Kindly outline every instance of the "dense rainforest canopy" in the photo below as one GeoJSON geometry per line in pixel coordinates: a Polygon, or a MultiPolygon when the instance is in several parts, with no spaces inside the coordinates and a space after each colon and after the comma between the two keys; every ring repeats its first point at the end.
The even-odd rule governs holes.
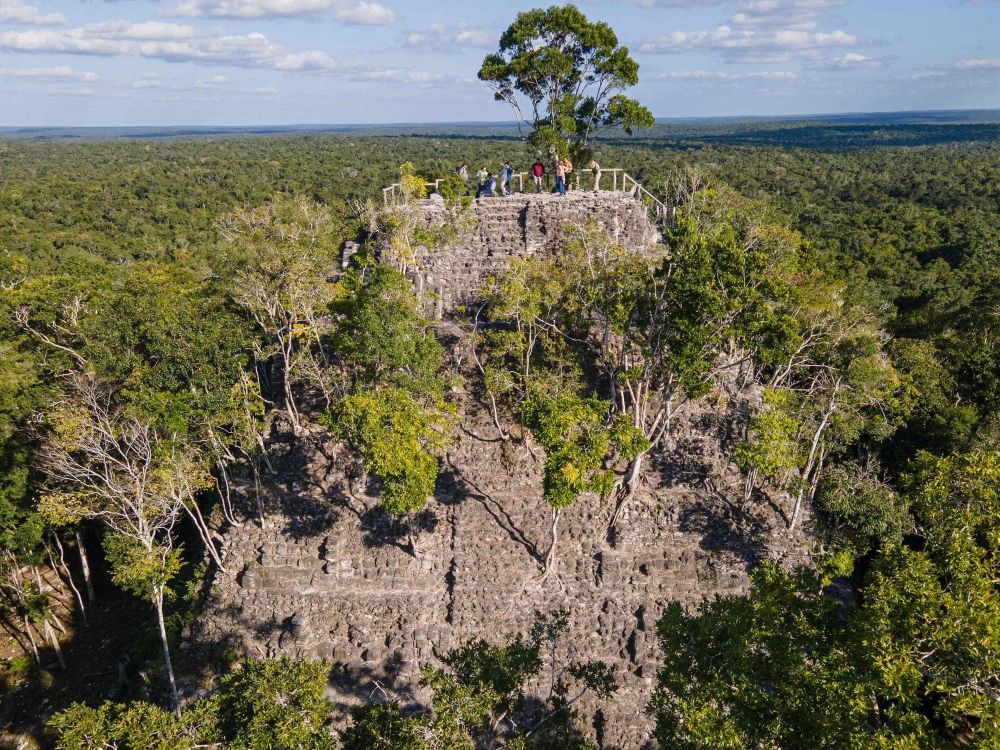
{"type": "MultiPolygon", "coordinates": [[[[589,747],[574,729],[574,702],[584,694],[613,702],[615,684],[600,662],[569,663],[544,701],[528,701],[528,686],[550,663],[565,626],[561,613],[542,613],[528,634],[483,633],[422,673],[433,701],[419,712],[382,702],[357,710],[337,736],[328,729],[334,709],[322,695],[327,665],[305,662],[190,663],[177,646],[214,576],[227,573],[211,528],[241,513],[264,516],[261,503],[238,508],[229,479],[268,472],[269,435],[279,417],[301,436],[318,429],[343,441],[382,482],[382,512],[410,521],[409,552],[419,555],[420,535],[411,518],[426,502],[459,422],[441,342],[400,270],[376,263],[372,228],[390,243],[441,242],[368,202],[410,162],[417,177],[446,177],[462,162],[528,166],[535,153],[516,140],[343,135],[204,140],[67,143],[0,142],[0,487],[1,623],[8,637],[2,716],[58,748],[152,747],[329,748],[589,747]],[[340,268],[343,242],[367,238],[349,270],[340,268]],[[518,732],[503,730],[503,715],[525,716],[518,732]]],[[[510,440],[525,440],[545,454],[545,497],[553,511],[553,535],[541,576],[557,552],[557,522],[582,492],[606,493],[625,506],[647,456],[667,435],[671,407],[712,392],[721,356],[746,353],[764,394],[733,457],[746,477],[745,503],[767,482],[815,507],[815,566],[792,571],[767,563],[755,569],[749,594],[719,599],[691,612],[669,607],[658,628],[663,662],[651,707],[663,748],[995,748],[1000,740],[1000,469],[1000,147],[987,141],[887,149],[890,128],[852,151],[807,147],[806,127],[768,131],[771,146],[657,139],[596,141],[602,165],[621,167],[678,207],[678,222],[665,233],[673,257],[653,260],[619,247],[590,226],[569,233],[562,262],[517,264],[482,290],[490,325],[472,331],[483,388],[510,440]]]]}

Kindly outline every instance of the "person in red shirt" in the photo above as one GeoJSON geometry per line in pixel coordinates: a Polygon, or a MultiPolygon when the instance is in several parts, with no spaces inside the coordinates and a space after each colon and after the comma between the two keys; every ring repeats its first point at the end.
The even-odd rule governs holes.
{"type": "Polygon", "coordinates": [[[545,173],[545,169],[540,159],[536,159],[535,163],[531,166],[531,173],[534,179],[536,189],[536,193],[541,193],[542,187],[542,177],[545,173]]]}

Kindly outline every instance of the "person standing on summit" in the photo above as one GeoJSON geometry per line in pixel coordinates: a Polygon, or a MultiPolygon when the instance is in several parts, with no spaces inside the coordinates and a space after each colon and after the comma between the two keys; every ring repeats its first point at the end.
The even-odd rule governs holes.
{"type": "Polygon", "coordinates": [[[541,193],[542,189],[542,178],[545,172],[544,165],[540,159],[536,159],[531,168],[531,173],[534,179],[536,193],[541,193]]]}
{"type": "Polygon", "coordinates": [[[588,164],[594,178],[594,192],[599,192],[602,172],[600,165],[594,160],[593,160],[588,164]]]}
{"type": "Polygon", "coordinates": [[[480,197],[480,196],[484,190],[489,174],[489,173],[485,165],[482,165],[480,169],[476,174],[477,186],[476,198],[480,197]]]}
{"type": "Polygon", "coordinates": [[[504,162],[500,171],[500,188],[502,195],[507,196],[512,192],[511,185],[513,174],[513,170],[508,162],[504,162]]]}
{"type": "Polygon", "coordinates": [[[567,174],[565,164],[563,160],[558,160],[556,163],[556,187],[560,196],[565,196],[566,192],[566,178],[567,174]]]}

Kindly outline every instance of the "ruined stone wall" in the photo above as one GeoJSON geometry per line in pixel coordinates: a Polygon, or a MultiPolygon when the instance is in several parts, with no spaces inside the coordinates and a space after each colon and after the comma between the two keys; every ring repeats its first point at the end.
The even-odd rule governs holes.
{"type": "MultiPolygon", "coordinates": [[[[460,241],[443,247],[419,248],[408,271],[416,288],[424,298],[433,299],[437,315],[472,301],[486,277],[502,271],[513,258],[554,255],[559,252],[567,224],[585,225],[590,220],[603,227],[619,242],[630,247],[643,247],[659,240],[661,234],[650,221],[647,209],[635,198],[624,192],[593,192],[576,190],[563,197],[553,194],[516,194],[506,197],[483,198],[475,201],[457,221],[470,231],[463,231],[460,241]]],[[[427,199],[418,207],[428,225],[439,225],[450,218],[443,201],[427,199]]],[[[398,258],[390,256],[384,259],[389,263],[397,262],[398,258]]]]}
{"type": "MultiPolygon", "coordinates": [[[[586,495],[561,516],[559,552],[551,574],[542,582],[540,562],[548,544],[550,512],[542,497],[541,462],[522,447],[501,442],[494,425],[471,391],[455,390],[464,421],[457,444],[447,453],[433,499],[419,516],[418,557],[408,554],[405,527],[378,509],[378,487],[361,472],[356,458],[330,440],[292,436],[289,430],[276,430],[271,446],[276,475],[265,475],[266,521],[261,529],[251,520],[224,531],[224,560],[230,575],[219,575],[205,613],[188,639],[187,647],[264,656],[283,654],[333,661],[332,692],[345,707],[385,693],[413,706],[427,700],[416,683],[417,669],[470,638],[499,639],[528,628],[535,610],[569,609],[571,630],[563,658],[607,660],[623,686],[611,703],[582,705],[582,729],[603,748],[625,750],[650,746],[651,720],[643,713],[653,687],[658,657],[654,623],[671,600],[690,606],[717,595],[745,591],[750,568],[763,558],[801,559],[805,545],[801,536],[788,536],[779,508],[788,513],[789,498],[777,495],[743,505],[741,476],[728,458],[759,393],[741,389],[734,380],[678,415],[669,443],[649,458],[645,485],[609,534],[610,504],[586,495]]],[[[422,258],[419,273],[452,304],[488,270],[500,269],[511,257],[558,250],[558,226],[591,215],[616,225],[625,242],[642,242],[651,234],[643,214],[617,196],[581,196],[563,201],[547,196],[481,202],[474,209],[481,220],[468,243],[422,258]],[[608,205],[619,206],[611,215],[599,214],[608,205]]],[[[449,341],[451,323],[442,323],[441,335],[449,341]]]]}

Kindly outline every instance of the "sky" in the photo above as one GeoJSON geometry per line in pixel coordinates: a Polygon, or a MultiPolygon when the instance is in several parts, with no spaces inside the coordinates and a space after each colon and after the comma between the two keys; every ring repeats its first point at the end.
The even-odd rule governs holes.
{"type": "MultiPolygon", "coordinates": [[[[543,2],[456,0],[0,0],[0,126],[249,125],[501,121],[514,117],[475,76],[484,56],[497,47],[499,36],[520,10],[544,6],[543,2]]],[[[581,0],[576,4],[591,19],[609,23],[640,64],[640,83],[630,92],[659,117],[770,115],[942,109],[1000,108],[1000,0],[581,0]]]]}

